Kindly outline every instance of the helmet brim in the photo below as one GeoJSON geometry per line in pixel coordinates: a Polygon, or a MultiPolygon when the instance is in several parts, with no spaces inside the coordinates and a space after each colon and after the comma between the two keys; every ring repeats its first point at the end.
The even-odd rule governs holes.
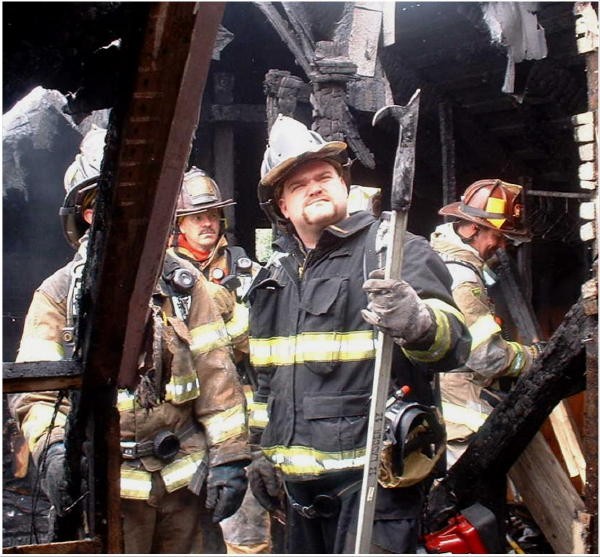
{"type": "Polygon", "coordinates": [[[279,183],[293,170],[303,163],[312,160],[334,158],[338,157],[347,150],[347,143],[339,141],[332,141],[325,144],[315,151],[308,151],[296,156],[287,159],[273,168],[262,177],[259,185],[265,187],[274,187],[279,183]]]}
{"type": "Polygon", "coordinates": [[[502,234],[511,241],[520,242],[527,242],[531,240],[530,234],[527,229],[517,229],[513,227],[502,229],[496,228],[489,222],[482,218],[468,214],[461,209],[462,202],[453,202],[439,209],[438,214],[445,216],[453,216],[461,220],[472,222],[496,231],[502,234]]]}
{"type": "Polygon", "coordinates": [[[186,209],[176,211],[176,217],[181,217],[201,213],[211,209],[221,209],[230,206],[236,205],[238,203],[232,199],[228,199],[220,202],[212,203],[205,205],[201,207],[197,207],[186,209]]]}

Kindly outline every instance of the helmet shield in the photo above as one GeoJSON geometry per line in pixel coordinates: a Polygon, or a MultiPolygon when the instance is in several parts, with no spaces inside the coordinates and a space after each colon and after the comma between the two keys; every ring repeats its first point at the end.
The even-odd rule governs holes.
{"type": "Polygon", "coordinates": [[[176,212],[177,217],[199,213],[209,209],[222,208],[237,204],[231,199],[223,200],[220,190],[216,182],[204,171],[193,166],[189,171],[184,174],[183,181],[177,203],[176,212]]]}
{"type": "Polygon", "coordinates": [[[523,222],[523,206],[519,201],[523,188],[519,185],[509,183],[496,179],[484,179],[471,184],[465,191],[460,201],[446,205],[439,210],[439,214],[456,217],[497,231],[505,235],[508,239],[522,242],[530,240],[530,235],[523,222]]]}
{"type": "Polygon", "coordinates": [[[77,249],[79,240],[83,235],[89,226],[83,218],[83,211],[93,206],[104,153],[105,139],[107,130],[93,124],[90,130],[83,139],[80,146],[80,151],[66,171],[64,177],[64,185],[66,194],[62,205],[59,210],[64,235],[67,241],[73,248],[77,249]]]}

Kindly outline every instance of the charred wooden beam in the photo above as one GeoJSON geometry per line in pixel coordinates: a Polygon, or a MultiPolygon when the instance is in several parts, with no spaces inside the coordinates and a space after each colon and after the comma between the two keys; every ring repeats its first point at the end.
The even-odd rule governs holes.
{"type": "MultiPolygon", "coordinates": [[[[160,270],[180,184],[190,153],[217,29],[224,10],[224,3],[155,3],[148,6],[146,25],[139,34],[129,88],[112,113],[87,261],[82,306],[82,359],[85,371],[81,393],[74,398],[67,429],[67,467],[71,472],[68,491],[75,497],[81,483],[81,446],[87,445],[91,474],[89,481],[91,516],[89,525],[92,535],[98,535],[108,553],[122,553],[119,477],[119,416],[116,406],[116,386],[135,387],[138,356],[141,349],[148,305],[160,270]]],[[[65,531],[77,521],[63,516],[59,522],[65,531]]]]}
{"type": "Polygon", "coordinates": [[[498,405],[476,434],[465,452],[449,471],[446,477],[430,491],[428,503],[431,530],[437,530],[445,525],[448,519],[460,509],[464,508],[476,501],[483,502],[490,491],[490,482],[505,475],[560,400],[583,389],[585,385],[585,367],[582,357],[585,345],[594,329],[594,320],[584,313],[582,302],[578,301],[568,312],[559,328],[554,333],[541,357],[527,374],[520,377],[506,397],[498,405]]]}
{"type": "Polygon", "coordinates": [[[586,200],[590,200],[595,198],[597,196],[594,194],[585,193],[567,192],[550,191],[542,190],[527,190],[526,195],[534,196],[539,197],[547,197],[566,198],[586,200]]]}
{"type": "Polygon", "coordinates": [[[218,104],[214,104],[208,107],[206,121],[217,123],[229,122],[252,123],[262,123],[266,121],[266,113],[264,105],[230,104],[231,105],[218,104]]]}
{"type": "MultiPolygon", "coordinates": [[[[446,205],[457,200],[455,162],[455,143],[454,132],[453,109],[452,104],[448,102],[443,102],[439,104],[440,137],[442,152],[442,189],[443,205],[446,205]]],[[[444,217],[445,222],[448,222],[448,218],[444,217]]]]}
{"type": "Polygon", "coordinates": [[[313,41],[309,31],[298,11],[286,9],[286,14],[290,19],[289,24],[271,2],[258,2],[257,6],[265,15],[295,57],[313,86],[313,96],[311,100],[315,114],[314,129],[328,140],[344,139],[362,164],[368,168],[374,168],[375,162],[373,155],[362,140],[346,101],[347,94],[346,83],[357,78],[356,65],[348,57],[340,41],[313,41]]]}
{"type": "Polygon", "coordinates": [[[33,392],[51,390],[78,389],[82,384],[82,367],[80,362],[75,360],[62,360],[64,361],[32,362],[25,362],[17,363],[3,362],[3,393],[33,392]]]}
{"type": "Polygon", "coordinates": [[[64,554],[81,554],[81,555],[101,553],[102,547],[101,539],[87,539],[75,541],[58,542],[43,544],[22,545],[2,548],[2,553],[9,554],[53,554],[57,555],[64,554]]]}
{"type": "MultiPolygon", "coordinates": [[[[535,435],[510,470],[509,475],[521,497],[548,541],[557,553],[571,553],[573,548],[582,546],[580,541],[575,534],[573,525],[578,513],[584,511],[584,504],[569,478],[579,476],[585,484],[585,460],[582,452],[580,437],[566,401],[559,401],[550,414],[549,419],[569,475],[565,473],[541,432],[535,435]],[[552,500],[562,502],[559,508],[551,504],[552,500]]],[[[499,266],[495,269],[499,276],[499,283],[507,307],[524,343],[529,344],[542,338],[538,321],[529,301],[522,293],[513,271],[510,259],[505,250],[498,250],[499,266]]]]}
{"type": "Polygon", "coordinates": [[[281,114],[294,118],[298,102],[310,103],[311,88],[298,77],[293,75],[288,71],[270,69],[265,76],[264,85],[264,89],[266,96],[266,116],[269,132],[278,115],[281,114]]]}
{"type": "Polygon", "coordinates": [[[297,62],[302,68],[308,77],[311,72],[311,67],[312,51],[306,51],[307,45],[306,41],[302,40],[296,32],[292,29],[281,15],[272,2],[255,2],[255,4],[264,14],[271,23],[276,31],[295,57],[297,62]]]}

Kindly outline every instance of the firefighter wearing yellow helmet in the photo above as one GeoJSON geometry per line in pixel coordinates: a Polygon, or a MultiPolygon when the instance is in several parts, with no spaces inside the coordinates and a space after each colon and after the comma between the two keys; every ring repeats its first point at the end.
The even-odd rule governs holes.
{"type": "MultiPolygon", "coordinates": [[[[142,379],[135,390],[119,389],[116,402],[120,418],[120,442],[121,454],[120,489],[125,553],[140,554],[157,553],[180,554],[225,551],[218,522],[231,515],[239,508],[246,490],[245,468],[250,459],[244,395],[232,358],[232,343],[222,317],[233,312],[233,300],[225,310],[214,304],[206,279],[186,262],[167,253],[161,276],[149,301],[150,317],[145,326],[145,337],[156,350],[145,350],[138,371],[142,379]],[[218,548],[206,546],[207,540],[221,540],[218,548]]],[[[55,361],[69,358],[75,341],[78,294],[77,289],[86,258],[87,226],[91,221],[95,191],[103,155],[105,131],[94,127],[84,139],[79,153],[65,175],[66,198],[61,212],[67,240],[79,248],[73,260],[44,281],[35,292],[26,318],[17,361],[55,361]]],[[[54,513],[64,517],[78,508],[65,491],[65,425],[70,408],[69,402],[58,392],[19,393],[10,399],[10,408],[25,438],[54,513]]],[[[241,334],[236,340],[244,342],[241,334]]]]}
{"type": "Polygon", "coordinates": [[[486,264],[498,250],[510,244],[530,241],[529,233],[523,222],[522,187],[499,179],[483,179],[471,184],[465,191],[460,201],[451,203],[441,208],[438,214],[455,217],[455,221],[438,226],[431,237],[431,244],[444,260],[452,278],[452,291],[454,300],[464,315],[472,337],[471,352],[463,371],[442,374],[441,383],[443,406],[448,435],[448,465],[452,464],[465,450],[469,439],[480,426],[491,411],[494,400],[492,388],[499,377],[515,377],[529,370],[541,352],[543,342],[528,346],[517,342],[505,340],[486,286],[489,276],[486,264]]]}

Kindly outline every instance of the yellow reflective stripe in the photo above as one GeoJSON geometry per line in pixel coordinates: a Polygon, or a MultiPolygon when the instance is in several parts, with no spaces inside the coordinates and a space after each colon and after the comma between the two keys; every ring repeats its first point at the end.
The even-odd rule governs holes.
{"type": "Polygon", "coordinates": [[[317,475],[337,470],[359,469],[363,468],[365,460],[365,448],[339,452],[323,452],[310,447],[294,446],[289,447],[281,446],[276,446],[262,449],[265,454],[269,457],[277,468],[281,469],[285,475],[302,475],[306,474],[317,475]]]}
{"type": "Polygon", "coordinates": [[[469,328],[472,339],[471,347],[471,351],[475,350],[475,349],[490,338],[491,336],[500,332],[501,328],[490,313],[477,319],[469,328]]]}
{"type": "Polygon", "coordinates": [[[469,408],[446,402],[442,402],[442,410],[444,421],[448,423],[461,424],[465,425],[475,433],[483,424],[486,420],[488,416],[485,414],[469,408]]]}
{"type": "Polygon", "coordinates": [[[230,343],[229,337],[224,325],[223,321],[220,319],[214,322],[193,328],[190,332],[192,340],[190,347],[193,354],[203,353],[226,346],[230,343]]]}
{"type": "Polygon", "coordinates": [[[231,319],[226,324],[226,329],[231,339],[234,339],[248,333],[249,319],[249,311],[247,307],[236,302],[231,319]]]}
{"type": "MultiPolygon", "coordinates": [[[[33,453],[36,445],[45,434],[50,432],[50,426],[54,412],[54,406],[52,405],[40,402],[31,406],[31,408],[28,412],[26,417],[21,424],[21,430],[27,442],[30,452],[33,453]]],[[[64,427],[66,420],[66,416],[59,411],[56,415],[54,423],[54,427],[64,427]]]]}
{"type": "Polygon", "coordinates": [[[64,359],[64,348],[62,344],[52,341],[34,337],[26,337],[22,339],[16,360],[18,362],[47,361],[58,361],[64,359]]]}
{"type": "Polygon", "coordinates": [[[510,366],[507,371],[506,375],[511,376],[516,376],[520,374],[525,365],[527,361],[526,357],[524,353],[525,347],[517,342],[507,341],[507,343],[514,350],[515,354],[510,366]]]}
{"type": "Polygon", "coordinates": [[[205,451],[198,451],[179,459],[178,459],[159,470],[165,484],[166,490],[170,493],[180,488],[188,485],[197,469],[199,464],[203,459],[205,455],[205,451]]]}
{"type": "Polygon", "coordinates": [[[267,404],[265,403],[256,402],[252,401],[249,405],[249,427],[260,428],[264,429],[267,425],[269,420],[267,410],[267,404]]]}
{"type": "Polygon", "coordinates": [[[247,430],[247,423],[243,405],[236,405],[236,406],[216,414],[208,418],[203,418],[202,422],[205,427],[208,438],[209,445],[213,445],[225,441],[225,440],[243,433],[247,430]]]}
{"type": "Polygon", "coordinates": [[[133,470],[125,464],[121,464],[120,491],[120,496],[125,499],[146,500],[149,498],[152,485],[151,477],[151,473],[144,470],[133,470]]]}
{"type": "Polygon", "coordinates": [[[451,314],[458,319],[461,323],[466,324],[464,315],[460,310],[453,306],[439,299],[432,298],[430,299],[423,299],[423,302],[428,305],[431,309],[435,310],[436,309],[446,313],[450,313],[451,314]]]}
{"type": "Polygon", "coordinates": [[[119,389],[117,395],[117,409],[120,411],[131,411],[135,410],[135,395],[127,390],[123,389],[119,389]]]}
{"type": "Polygon", "coordinates": [[[195,372],[180,376],[172,376],[169,382],[165,387],[165,400],[180,404],[187,401],[196,399],[200,393],[200,385],[199,380],[195,372]]]}
{"type": "Polygon", "coordinates": [[[375,358],[375,336],[373,330],[369,330],[340,333],[336,332],[317,332],[305,333],[295,336],[264,339],[250,338],[250,356],[252,364],[257,366],[278,365],[288,365],[310,361],[322,361],[326,362],[345,361],[356,361],[375,358]]]}
{"type": "Polygon", "coordinates": [[[437,326],[434,340],[431,346],[428,350],[410,350],[402,348],[407,357],[415,361],[428,363],[438,361],[446,355],[450,347],[451,339],[450,327],[447,315],[442,311],[432,308],[435,318],[437,326]]]}

